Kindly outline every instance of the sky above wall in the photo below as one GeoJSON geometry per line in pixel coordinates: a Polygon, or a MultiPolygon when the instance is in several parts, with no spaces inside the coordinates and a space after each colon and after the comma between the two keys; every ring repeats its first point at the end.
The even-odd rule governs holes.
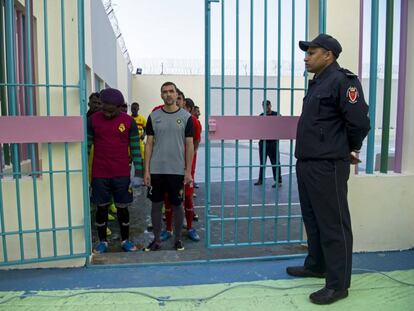
{"type": "MultiPolygon", "coordinates": [[[[205,31],[204,12],[204,0],[112,0],[112,4],[134,68],[144,68],[143,73],[162,73],[195,74],[204,72],[204,35],[205,31]],[[175,68],[175,72],[168,72],[171,68],[175,68]]],[[[306,0],[295,0],[295,31],[292,37],[292,2],[282,1],[281,20],[282,27],[281,36],[281,58],[282,72],[291,70],[291,60],[294,56],[295,72],[299,75],[303,70],[303,53],[297,46],[297,42],[305,38],[305,16],[306,0]]],[[[231,74],[235,73],[236,43],[236,0],[225,0],[225,46],[224,53],[226,73],[231,74]]],[[[264,0],[254,0],[253,26],[254,32],[253,40],[254,72],[258,74],[263,73],[264,63],[264,0]]],[[[250,65],[250,0],[239,0],[240,7],[239,16],[239,50],[240,68],[241,72],[248,72],[250,65]]],[[[274,74],[277,69],[278,42],[277,25],[278,12],[277,1],[268,0],[268,14],[267,21],[268,25],[266,50],[268,62],[268,74],[274,74]]],[[[211,47],[212,73],[220,73],[221,63],[221,2],[211,4],[211,47]]],[[[364,72],[369,71],[370,45],[370,1],[364,1],[364,50],[363,54],[364,72]]],[[[379,51],[378,60],[380,74],[383,67],[385,56],[385,12],[386,0],[380,0],[379,33],[379,51]]],[[[396,0],[394,11],[394,67],[398,65],[398,60],[400,0],[396,0]]]]}

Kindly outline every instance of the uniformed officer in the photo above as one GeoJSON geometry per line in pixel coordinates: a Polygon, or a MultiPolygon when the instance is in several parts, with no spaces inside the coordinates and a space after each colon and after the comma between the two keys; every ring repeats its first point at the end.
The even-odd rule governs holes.
{"type": "Polygon", "coordinates": [[[328,304],[348,296],[350,284],[352,264],[352,249],[353,239],[347,199],[347,183],[350,171],[350,165],[358,162],[357,154],[370,128],[370,123],[367,116],[368,110],[360,82],[355,74],[339,66],[337,60],[342,50],[340,43],[330,35],[321,34],[311,41],[299,41],[299,47],[307,53],[304,60],[307,71],[315,74],[309,85],[307,93],[303,101],[302,113],[298,121],[295,155],[297,159],[296,170],[301,209],[308,239],[308,253],[303,266],[286,268],[289,275],[301,277],[320,277],[326,279],[325,287],[311,294],[309,299],[315,304],[328,304]]]}

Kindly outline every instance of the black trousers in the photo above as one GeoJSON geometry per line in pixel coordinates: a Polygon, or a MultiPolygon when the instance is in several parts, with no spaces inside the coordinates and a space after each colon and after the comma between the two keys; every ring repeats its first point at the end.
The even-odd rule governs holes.
{"type": "MultiPolygon", "coordinates": [[[[276,142],[266,143],[266,155],[264,159],[264,164],[263,161],[263,140],[259,140],[259,151],[260,165],[262,166],[266,164],[267,158],[268,157],[269,158],[272,165],[272,168],[273,178],[276,182],[276,176],[278,176],[278,182],[282,184],[282,180],[280,164],[280,154],[279,156],[278,167],[275,167],[276,163],[276,155],[277,147],[278,143],[276,142]]],[[[258,181],[262,181],[264,175],[265,167],[261,167],[261,169],[259,169],[259,176],[258,181]]]]}
{"type": "Polygon", "coordinates": [[[304,265],[313,271],[326,272],[326,287],[337,290],[349,288],[350,284],[352,264],[352,250],[353,240],[350,216],[347,199],[347,183],[350,171],[350,161],[338,160],[298,160],[296,166],[298,188],[302,214],[308,238],[308,253],[304,265]]]}

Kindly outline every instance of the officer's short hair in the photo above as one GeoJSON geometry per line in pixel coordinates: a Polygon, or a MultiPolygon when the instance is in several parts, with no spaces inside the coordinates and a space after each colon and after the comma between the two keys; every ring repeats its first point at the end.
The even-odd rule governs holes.
{"type": "Polygon", "coordinates": [[[262,103],[263,107],[266,103],[266,107],[268,105],[271,105],[271,101],[269,100],[265,100],[267,101],[263,101],[262,103]]]}

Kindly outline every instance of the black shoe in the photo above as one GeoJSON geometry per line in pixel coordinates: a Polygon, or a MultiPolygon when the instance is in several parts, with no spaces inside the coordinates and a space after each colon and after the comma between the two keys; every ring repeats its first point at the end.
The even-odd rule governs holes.
{"type": "Polygon", "coordinates": [[[177,240],[179,241],[176,241],[174,245],[174,249],[178,251],[182,251],[184,250],[184,246],[181,240],[177,240]]]}
{"type": "Polygon", "coordinates": [[[348,289],[340,290],[329,289],[325,287],[311,294],[309,297],[312,303],[323,305],[324,304],[330,304],[336,301],[347,297],[348,295],[348,289]]]}
{"type": "Polygon", "coordinates": [[[161,244],[157,242],[154,239],[147,247],[143,248],[143,251],[147,252],[152,251],[156,251],[161,249],[161,244]]]}
{"type": "MultiPolygon", "coordinates": [[[[279,182],[278,185],[278,187],[281,187],[282,186],[282,182],[279,182]]],[[[275,182],[272,186],[272,188],[276,188],[276,184],[277,185],[275,182]]]]}
{"type": "Polygon", "coordinates": [[[198,215],[194,213],[193,217],[193,221],[198,222],[199,220],[199,216],[198,215]]]}
{"type": "Polygon", "coordinates": [[[256,181],[258,182],[254,183],[255,186],[262,185],[262,182],[260,181],[256,181]]]}
{"type": "Polygon", "coordinates": [[[193,183],[195,189],[198,189],[199,187],[198,183],[193,182],[195,183],[193,183]]]}
{"type": "Polygon", "coordinates": [[[303,266],[290,266],[292,267],[287,267],[286,271],[289,275],[297,277],[310,277],[321,278],[325,278],[325,273],[313,271],[303,266]]]}

